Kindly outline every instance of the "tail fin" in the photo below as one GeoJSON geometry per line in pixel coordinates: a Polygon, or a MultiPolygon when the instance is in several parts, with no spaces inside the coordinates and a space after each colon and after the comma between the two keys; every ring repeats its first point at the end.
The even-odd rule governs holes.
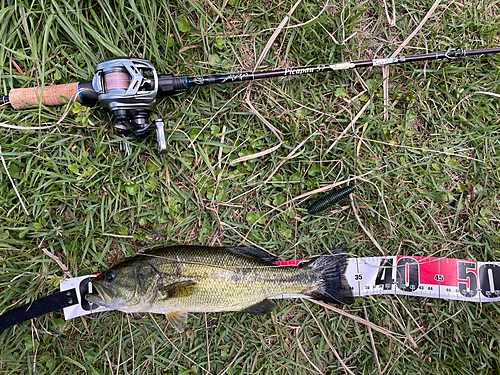
{"type": "Polygon", "coordinates": [[[306,263],[302,263],[300,266],[310,268],[319,274],[320,285],[314,290],[309,292],[305,290],[303,293],[311,298],[339,304],[354,304],[354,299],[350,286],[345,275],[349,255],[343,246],[336,247],[316,258],[306,263]]]}

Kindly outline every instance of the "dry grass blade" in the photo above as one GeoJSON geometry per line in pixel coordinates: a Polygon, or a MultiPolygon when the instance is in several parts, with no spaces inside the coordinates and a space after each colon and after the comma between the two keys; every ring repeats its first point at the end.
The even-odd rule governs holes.
{"type": "MultiPolygon", "coordinates": [[[[217,177],[217,180],[220,182],[222,175],[222,164],[223,146],[221,146],[219,147],[218,158],[218,167],[221,171],[217,177]]],[[[225,134],[227,129],[227,125],[225,124],[224,123],[222,130],[221,141],[220,139],[221,144],[224,144],[225,138],[225,134]]]]}
{"type": "Polygon", "coordinates": [[[207,315],[208,314],[204,313],[204,318],[206,333],[206,343],[207,361],[207,365],[209,373],[211,371],[210,354],[210,347],[208,329],[207,315]]]}
{"type": "Polygon", "coordinates": [[[396,26],[396,13],[395,4],[394,0],[392,0],[392,18],[389,14],[387,2],[388,1],[384,0],[384,6],[386,17],[390,27],[392,27],[396,26]]]}
{"type": "Polygon", "coordinates": [[[412,32],[403,42],[396,50],[391,56],[391,58],[393,58],[397,56],[406,46],[414,37],[421,29],[432,15],[441,2],[441,0],[436,0],[430,8],[426,15],[424,17],[419,24],[412,32]]]}
{"type": "MultiPolygon", "coordinates": [[[[409,146],[386,142],[373,139],[363,138],[363,141],[371,142],[386,145],[392,147],[425,152],[429,152],[434,153],[438,155],[453,156],[473,161],[482,162],[484,163],[484,160],[473,158],[472,157],[454,152],[441,151],[420,147],[409,146]]],[[[353,135],[355,137],[359,139],[359,136],[353,135]]]]}
{"type": "Polygon", "coordinates": [[[337,136],[335,140],[325,153],[325,155],[326,155],[337,145],[338,141],[344,137],[349,130],[350,129],[354,126],[357,121],[369,106],[371,102],[369,99],[365,104],[352,120],[349,124],[342,132],[339,136],[337,136]]]}
{"type": "Polygon", "coordinates": [[[127,315],[127,319],[130,335],[132,351],[131,357],[132,359],[132,374],[134,375],[135,373],[135,347],[134,340],[132,332],[132,327],[130,321],[128,313],[127,315]]]}
{"type": "MultiPolygon", "coordinates": [[[[370,340],[374,354],[378,370],[380,375],[382,375],[382,371],[375,342],[373,337],[373,333],[372,332],[371,327],[368,326],[368,330],[370,338],[370,340]]],[[[365,318],[368,322],[368,316],[365,305],[363,303],[363,309],[365,317],[365,318]]]]}
{"type": "Polygon", "coordinates": [[[239,158],[235,159],[230,162],[230,165],[258,158],[264,156],[273,152],[280,148],[282,144],[282,142],[280,142],[280,143],[268,149],[249,155],[243,156],[239,158]]]}
{"type": "Polygon", "coordinates": [[[25,131],[28,130],[43,130],[53,128],[57,125],[52,125],[33,127],[29,127],[12,125],[5,123],[0,123],[0,127],[12,129],[17,130],[21,130],[25,131]]]}
{"type": "Polygon", "coordinates": [[[382,70],[383,78],[383,88],[384,108],[384,121],[388,121],[389,117],[389,66],[383,66],[381,70],[382,70]]]}
{"type": "Polygon", "coordinates": [[[290,18],[294,12],[295,10],[302,1],[303,0],[298,0],[291,8],[287,15],[285,16],[279,25],[271,36],[263,50],[260,56],[255,64],[255,66],[254,70],[257,70],[264,59],[267,53],[271,47],[277,37],[281,32],[286,24],[289,22],[290,18]]]}
{"type": "Polygon", "coordinates": [[[300,341],[297,337],[295,341],[296,341],[297,345],[302,353],[306,359],[315,370],[320,374],[324,374],[311,360],[305,350],[304,350],[300,341]]]}
{"type": "Polygon", "coordinates": [[[302,297],[301,300],[310,314],[312,316],[324,338],[329,347],[334,354],[337,359],[340,363],[344,370],[348,373],[354,375],[354,373],[350,370],[342,359],[337,351],[331,344],[321,325],[318,321],[315,316],[307,305],[304,299],[302,297]]]}
{"type": "Polygon", "coordinates": [[[247,90],[247,94],[245,100],[245,101],[249,108],[251,112],[252,112],[268,127],[279,140],[281,143],[283,134],[272,125],[259,111],[257,111],[251,102],[250,97],[250,90],[247,90]]]}
{"type": "Polygon", "coordinates": [[[64,265],[60,259],[60,258],[53,254],[45,248],[43,247],[41,247],[42,251],[50,258],[55,261],[62,270],[64,273],[68,278],[72,278],[73,277],[66,266],[64,265]]]}
{"type": "Polygon", "coordinates": [[[369,237],[371,241],[377,248],[381,253],[382,255],[386,255],[385,251],[382,248],[378,242],[374,237],[363,224],[360,217],[357,212],[357,209],[354,203],[354,200],[351,200],[351,207],[354,214],[358,223],[367,236],[369,237]]]}
{"type": "Polygon", "coordinates": [[[117,359],[115,369],[116,367],[116,372],[119,373],[119,368],[121,364],[120,362],[122,350],[123,336],[123,329],[124,315],[121,316],[120,327],[119,346],[118,350],[119,354],[117,359]]]}
{"type": "Polygon", "coordinates": [[[491,92],[479,91],[474,94],[483,94],[493,96],[499,98],[500,98],[500,94],[491,92]]]}
{"type": "Polygon", "coordinates": [[[0,159],[7,175],[15,192],[24,211],[27,217],[28,215],[29,217],[29,213],[23,201],[22,197],[21,197],[17,188],[10,174],[5,161],[2,150],[1,145],[0,146],[0,159]]]}
{"type": "Polygon", "coordinates": [[[227,366],[219,375],[224,375],[231,367],[237,359],[243,350],[245,346],[245,344],[242,339],[238,334],[237,336],[240,341],[241,345],[241,347],[237,353],[231,361],[227,366]]]}
{"type": "Polygon", "coordinates": [[[347,317],[361,324],[368,326],[372,329],[385,335],[404,345],[403,343],[397,336],[402,336],[397,334],[364,319],[346,312],[341,309],[335,307],[318,300],[308,299],[312,302],[319,305],[324,307],[329,310],[330,310],[347,317]]]}
{"type": "Polygon", "coordinates": [[[112,375],[114,375],[113,368],[114,367],[109,356],[109,354],[107,350],[105,350],[105,354],[108,361],[109,366],[109,370],[111,374],[112,375]]]}

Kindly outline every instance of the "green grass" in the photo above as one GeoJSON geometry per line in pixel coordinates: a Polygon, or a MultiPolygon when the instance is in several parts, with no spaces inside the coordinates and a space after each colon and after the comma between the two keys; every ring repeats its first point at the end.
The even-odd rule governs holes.
{"type": "MultiPolygon", "coordinates": [[[[170,154],[164,157],[155,153],[156,140],[134,141],[133,154],[126,160],[119,159],[118,137],[112,130],[110,115],[104,109],[90,108],[86,125],[72,112],[57,126],[65,108],[39,108],[17,111],[8,106],[0,107],[0,122],[26,127],[53,126],[42,130],[13,130],[0,127],[0,145],[9,171],[28,211],[26,215],[4,169],[0,166],[0,312],[55,291],[65,272],[41,248],[58,257],[73,277],[99,271],[128,255],[158,244],[259,245],[285,259],[308,257],[345,242],[354,256],[380,256],[380,252],[363,230],[365,226],[386,254],[432,255],[488,261],[500,260],[500,171],[499,98],[481,92],[500,93],[500,56],[490,55],[451,62],[414,63],[389,67],[389,104],[385,117],[381,71],[377,68],[200,88],[162,101],[154,114],[166,120],[170,154]],[[358,186],[353,198],[359,222],[350,208],[331,216],[309,216],[302,200],[291,200],[303,193],[354,177],[358,186]],[[265,156],[232,165],[234,159],[273,148],[282,145],[265,156]],[[281,140],[252,112],[248,102],[280,133],[281,140]],[[369,104],[346,136],[337,138],[369,100],[369,104]],[[308,139],[292,156],[292,150],[308,139]]],[[[187,333],[177,334],[161,315],[110,312],[65,322],[60,311],[11,328],[0,335],[0,374],[52,374],[56,373],[127,374],[269,374],[344,373],[331,347],[355,374],[494,374],[500,370],[500,305],[375,295],[343,310],[393,332],[394,338],[308,301],[284,300],[272,315],[259,317],[241,313],[196,314],[188,319],[187,333]]],[[[7,93],[12,88],[90,80],[96,63],[110,57],[127,55],[150,59],[161,73],[196,75],[251,70],[273,33],[295,2],[291,1],[214,2],[223,19],[205,2],[192,1],[173,4],[165,1],[102,2],[3,1],[0,10],[0,92],[7,93]]],[[[418,25],[434,2],[395,0],[396,26],[389,26],[382,2],[344,0],[329,3],[322,14],[324,3],[302,1],[267,53],[259,69],[389,56],[418,25]]],[[[498,0],[443,2],[400,54],[443,51],[456,46],[471,48],[500,46],[498,0]]]]}

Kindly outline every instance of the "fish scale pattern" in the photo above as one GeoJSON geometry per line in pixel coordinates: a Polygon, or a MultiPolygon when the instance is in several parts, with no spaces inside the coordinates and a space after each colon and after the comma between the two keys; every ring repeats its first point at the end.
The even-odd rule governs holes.
{"type": "Polygon", "coordinates": [[[257,258],[251,258],[226,248],[180,247],[174,247],[157,250],[150,253],[153,259],[149,259],[166,278],[175,282],[192,281],[196,283],[195,291],[190,295],[183,298],[164,299],[156,297],[150,308],[149,312],[184,311],[195,312],[240,311],[261,301],[270,296],[289,293],[299,293],[306,289],[313,287],[318,281],[318,275],[310,269],[294,267],[278,267],[257,258]],[[180,272],[173,279],[173,268],[180,267],[180,272]]]}
{"type": "Polygon", "coordinates": [[[120,295],[121,306],[114,306],[119,310],[131,312],[140,312],[165,313],[183,311],[196,312],[239,311],[256,304],[269,297],[284,294],[297,294],[314,287],[320,282],[318,272],[308,267],[273,266],[274,256],[262,250],[247,247],[223,248],[192,246],[174,246],[153,250],[134,257],[112,268],[94,280],[94,284],[106,287],[107,293],[120,295]],[[105,280],[105,275],[113,272],[113,279],[110,283],[105,280]],[[187,288],[178,294],[175,290],[176,286],[187,288]],[[128,306],[127,301],[133,302],[135,306],[128,306]]]}

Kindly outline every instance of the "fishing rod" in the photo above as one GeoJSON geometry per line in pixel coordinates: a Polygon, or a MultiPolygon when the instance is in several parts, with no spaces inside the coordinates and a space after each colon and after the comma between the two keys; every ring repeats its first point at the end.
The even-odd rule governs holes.
{"type": "MultiPolygon", "coordinates": [[[[500,53],[500,47],[469,50],[459,48],[452,48],[445,52],[423,54],[368,60],[362,60],[287,68],[256,72],[233,73],[220,75],[198,76],[189,77],[184,75],[158,74],[153,64],[147,60],[136,58],[113,58],[97,64],[92,81],[80,82],[41,87],[12,89],[7,96],[0,96],[0,104],[10,103],[14,109],[23,109],[41,104],[49,106],[66,104],[69,99],[90,106],[98,105],[108,109],[112,112],[115,129],[124,137],[132,135],[140,139],[144,138],[156,129],[159,154],[167,154],[167,147],[163,119],[148,120],[160,98],[187,91],[193,87],[240,82],[279,77],[285,77],[376,66],[381,66],[411,62],[434,60],[451,60],[468,56],[500,53]]],[[[130,155],[130,144],[120,141],[120,150],[123,156],[130,155]]]]}

